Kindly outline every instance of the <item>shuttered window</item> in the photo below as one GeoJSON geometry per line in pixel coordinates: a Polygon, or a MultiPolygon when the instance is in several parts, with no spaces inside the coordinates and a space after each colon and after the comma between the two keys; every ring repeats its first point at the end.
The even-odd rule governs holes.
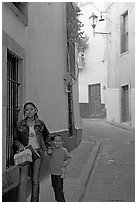
{"type": "Polygon", "coordinates": [[[121,15],[121,54],[127,51],[128,51],[128,11],[125,12],[125,13],[121,15]]]}
{"type": "Polygon", "coordinates": [[[19,79],[18,74],[19,76],[19,70],[18,66],[19,64],[19,58],[17,57],[12,53],[8,50],[7,53],[7,118],[6,137],[6,168],[8,168],[13,165],[13,137],[14,129],[18,119],[18,91],[20,83],[19,84],[19,79]]]}

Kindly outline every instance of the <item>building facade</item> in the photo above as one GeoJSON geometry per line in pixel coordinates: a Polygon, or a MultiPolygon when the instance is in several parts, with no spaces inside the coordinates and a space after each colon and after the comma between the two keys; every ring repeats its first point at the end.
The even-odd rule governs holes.
{"type": "MultiPolygon", "coordinates": [[[[2,144],[2,171],[4,172],[9,170],[14,167],[13,156],[13,135],[15,126],[18,120],[23,119],[23,104],[28,101],[34,102],[38,108],[38,115],[45,123],[50,133],[53,134],[57,132],[62,133],[64,140],[64,146],[70,151],[76,147],[80,143],[82,135],[81,120],[79,111],[78,94],[78,80],[72,81],[70,70],[68,70],[67,63],[67,40],[66,25],[67,9],[66,8],[73,5],[63,2],[10,2],[2,3],[2,53],[3,57],[2,64],[2,80],[3,86],[2,99],[3,121],[2,125],[3,129],[2,144]]],[[[71,63],[71,64],[75,65],[75,55],[71,63]]]]}
{"type": "MultiPolygon", "coordinates": [[[[79,17],[82,23],[84,24],[83,29],[88,38],[89,38],[88,43],[88,48],[85,50],[84,55],[84,60],[83,66],[80,59],[79,68],[79,97],[80,111],[81,117],[88,118],[105,118],[106,94],[107,76],[107,72],[105,60],[106,60],[105,52],[106,46],[106,36],[96,34],[94,37],[93,30],[93,29],[90,23],[89,17],[94,13],[96,15],[100,18],[101,11],[105,11],[104,10],[105,3],[89,2],[84,2],[86,3],[81,3],[79,4],[81,11],[82,15],[79,17]]],[[[98,18],[98,20],[95,31],[105,31],[105,21],[100,22],[98,18]]]]}
{"type": "Polygon", "coordinates": [[[107,43],[106,55],[107,57],[107,68],[108,72],[107,79],[107,99],[106,103],[107,113],[107,119],[114,122],[121,123],[125,123],[135,128],[135,2],[116,2],[114,3],[106,3],[107,18],[109,19],[107,22],[107,28],[111,34],[111,41],[107,43]]]}

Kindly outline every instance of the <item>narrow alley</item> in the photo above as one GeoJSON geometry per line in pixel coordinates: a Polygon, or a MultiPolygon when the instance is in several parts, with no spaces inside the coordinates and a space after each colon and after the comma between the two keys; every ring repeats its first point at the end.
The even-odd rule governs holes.
{"type": "MultiPolygon", "coordinates": [[[[133,202],[135,198],[135,180],[134,161],[135,157],[134,140],[134,133],[130,131],[119,128],[109,124],[102,120],[83,119],[83,135],[82,140],[79,146],[75,150],[71,151],[72,159],[71,165],[68,167],[66,177],[64,180],[64,189],[66,198],[66,202],[71,202],[73,197],[73,202],[104,202],[106,201],[111,202],[115,201],[128,202],[133,202]],[[81,194],[78,201],[74,199],[78,196],[72,196],[75,194],[80,178],[81,177],[88,176],[83,174],[85,169],[89,168],[88,163],[89,160],[92,160],[93,154],[93,147],[96,146],[96,141],[102,141],[102,145],[99,152],[91,173],[90,178],[87,183],[85,193],[80,190],[81,194]]],[[[40,202],[54,202],[54,196],[51,185],[50,178],[48,171],[48,164],[45,157],[45,160],[41,169],[41,181],[40,202]]]]}
{"type": "MultiPolygon", "coordinates": [[[[60,148],[65,147],[72,157],[70,164],[66,167],[66,157],[55,159],[55,164],[59,160],[59,170],[52,172],[62,183],[62,169],[66,168],[66,172],[61,189],[65,195],[65,202],[107,202],[112,201],[133,202],[135,198],[135,2],[67,2],[2,2],[2,125],[2,202],[55,202],[54,193],[51,185],[49,165],[50,158],[44,153],[54,146],[54,134],[61,134],[60,148]],[[35,160],[33,148],[40,156],[35,160]],[[31,145],[31,151],[27,150],[31,145]]],[[[54,158],[54,152],[50,157],[54,158]]],[[[58,186],[58,181],[55,186],[58,186]]]]}

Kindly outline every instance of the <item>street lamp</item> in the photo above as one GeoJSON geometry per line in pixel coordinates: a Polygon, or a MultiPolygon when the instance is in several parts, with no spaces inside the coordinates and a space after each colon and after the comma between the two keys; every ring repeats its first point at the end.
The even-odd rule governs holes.
{"type": "Polygon", "coordinates": [[[93,12],[92,14],[89,18],[91,25],[93,28],[93,33],[95,38],[95,34],[106,34],[107,36],[107,34],[111,35],[110,31],[109,33],[105,32],[95,32],[95,28],[97,23],[98,16],[96,16],[93,12]]]}
{"type": "Polygon", "coordinates": [[[105,20],[102,15],[102,13],[108,13],[106,11],[102,11],[100,15],[100,17],[99,21],[104,21],[105,20]]]}
{"type": "Polygon", "coordinates": [[[96,16],[93,12],[92,14],[89,18],[92,28],[93,26],[93,32],[95,38],[95,29],[97,22],[98,16],[96,16]]]}

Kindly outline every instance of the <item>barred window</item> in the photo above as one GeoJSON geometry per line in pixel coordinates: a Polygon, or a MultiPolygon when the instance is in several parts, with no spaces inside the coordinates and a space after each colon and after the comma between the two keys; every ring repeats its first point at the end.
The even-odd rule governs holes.
{"type": "Polygon", "coordinates": [[[8,168],[14,164],[13,159],[13,137],[14,129],[18,119],[18,91],[20,83],[19,82],[19,76],[18,78],[19,73],[18,66],[19,62],[19,58],[13,54],[13,53],[8,50],[7,53],[7,118],[6,137],[6,168],[8,168]]]}
{"type": "Polygon", "coordinates": [[[128,51],[128,11],[126,11],[121,17],[121,54],[127,51],[128,51]]]}

